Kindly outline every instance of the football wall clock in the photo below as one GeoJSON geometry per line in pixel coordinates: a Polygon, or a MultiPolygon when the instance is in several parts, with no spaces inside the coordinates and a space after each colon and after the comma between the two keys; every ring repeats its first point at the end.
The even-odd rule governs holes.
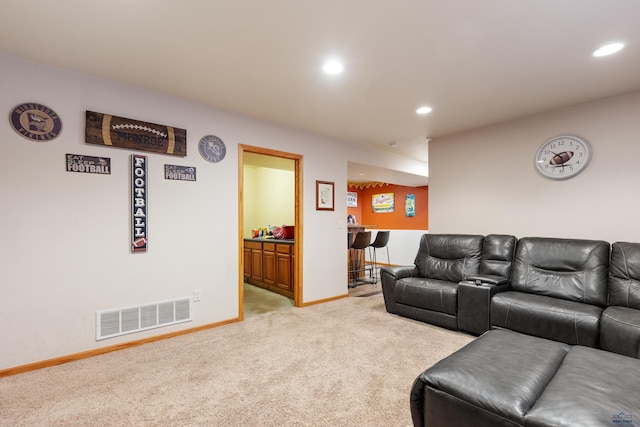
{"type": "Polygon", "coordinates": [[[583,138],[573,135],[561,135],[552,138],[545,142],[539,149],[536,154],[534,161],[536,169],[540,174],[548,178],[556,180],[562,180],[571,178],[582,172],[588,165],[592,157],[592,150],[588,142],[583,138]]]}

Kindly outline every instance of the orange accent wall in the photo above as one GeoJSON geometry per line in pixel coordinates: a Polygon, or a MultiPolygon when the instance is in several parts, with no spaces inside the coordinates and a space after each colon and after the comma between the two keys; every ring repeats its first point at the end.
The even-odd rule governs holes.
{"type": "Polygon", "coordinates": [[[357,207],[353,208],[347,208],[347,214],[355,216],[358,224],[371,225],[375,225],[381,229],[397,229],[420,230],[428,230],[428,186],[418,187],[409,187],[391,184],[380,187],[360,189],[351,186],[347,190],[358,194],[357,207]],[[394,193],[394,212],[382,213],[374,213],[372,206],[372,195],[382,193],[394,193]],[[405,213],[405,198],[407,194],[415,194],[415,216],[411,217],[407,217],[405,213]]]}

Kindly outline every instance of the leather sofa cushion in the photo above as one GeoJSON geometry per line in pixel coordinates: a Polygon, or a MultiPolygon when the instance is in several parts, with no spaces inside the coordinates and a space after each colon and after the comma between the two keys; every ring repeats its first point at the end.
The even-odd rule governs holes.
{"type": "Polygon", "coordinates": [[[419,250],[414,263],[418,268],[421,277],[455,282],[459,282],[469,275],[478,274],[484,237],[480,235],[431,234],[426,234],[421,237],[419,250]]]}
{"type": "Polygon", "coordinates": [[[398,280],[394,289],[394,298],[396,303],[449,314],[456,315],[457,305],[457,296],[458,284],[452,282],[440,280],[410,277],[398,280]]]}
{"type": "Polygon", "coordinates": [[[577,344],[597,348],[599,339],[599,322],[602,311],[601,307],[540,295],[510,291],[495,294],[492,298],[490,316],[492,326],[516,331],[573,345],[577,344]]]}
{"type": "Polygon", "coordinates": [[[511,280],[511,287],[517,291],[548,296],[595,305],[605,306],[607,301],[607,287],[610,246],[608,242],[588,240],[527,237],[519,240],[513,265],[511,280]]]}
{"type": "Polygon", "coordinates": [[[610,270],[609,279],[609,305],[614,305],[628,307],[640,310],[640,243],[617,242],[612,245],[610,270]]]}
{"type": "MultiPolygon", "coordinates": [[[[523,419],[534,404],[556,372],[571,346],[508,331],[493,330],[486,333],[460,350],[439,362],[424,372],[417,378],[412,391],[412,411],[423,404],[415,399],[422,394],[416,388],[425,386],[447,394],[459,401],[465,402],[478,409],[480,418],[487,412],[493,413],[522,425],[523,419]]],[[[430,407],[429,402],[425,402],[423,411],[425,420],[434,419],[428,415],[439,409],[430,407]]],[[[468,425],[475,425],[470,418],[468,425]]]]}
{"type": "Polygon", "coordinates": [[[525,418],[525,425],[529,427],[588,426],[636,425],[640,412],[640,360],[634,359],[609,352],[580,346],[573,347],[533,408],[525,418]]]}
{"type": "Polygon", "coordinates": [[[612,306],[605,309],[601,317],[600,332],[600,346],[602,349],[640,359],[640,310],[624,307],[612,306]]]}
{"type": "Polygon", "coordinates": [[[511,274],[511,270],[517,241],[516,237],[511,235],[501,235],[491,234],[484,237],[480,271],[480,275],[488,275],[501,276],[509,278],[511,274]]]}

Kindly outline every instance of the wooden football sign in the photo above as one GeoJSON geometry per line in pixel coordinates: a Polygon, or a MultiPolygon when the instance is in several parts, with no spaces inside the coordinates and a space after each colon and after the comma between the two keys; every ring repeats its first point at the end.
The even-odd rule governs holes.
{"type": "Polygon", "coordinates": [[[163,125],[129,119],[96,112],[86,111],[85,143],[96,144],[171,155],[184,157],[187,155],[186,130],[163,125]]]}

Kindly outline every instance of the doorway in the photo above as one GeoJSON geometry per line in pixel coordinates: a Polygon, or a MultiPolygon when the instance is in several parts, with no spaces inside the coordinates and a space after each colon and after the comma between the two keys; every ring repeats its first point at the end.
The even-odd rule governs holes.
{"type": "Polygon", "coordinates": [[[239,163],[239,186],[238,190],[239,194],[238,224],[239,236],[239,278],[238,282],[239,302],[239,319],[244,320],[245,292],[244,288],[245,276],[245,238],[251,237],[251,231],[245,224],[245,206],[249,203],[245,199],[245,163],[247,158],[257,154],[277,163],[278,159],[285,159],[293,161],[293,172],[294,178],[293,193],[294,217],[293,245],[291,245],[291,260],[293,303],[296,308],[302,306],[303,284],[301,270],[303,255],[302,251],[303,243],[302,204],[302,162],[303,158],[301,155],[258,147],[239,144],[239,163]]]}

